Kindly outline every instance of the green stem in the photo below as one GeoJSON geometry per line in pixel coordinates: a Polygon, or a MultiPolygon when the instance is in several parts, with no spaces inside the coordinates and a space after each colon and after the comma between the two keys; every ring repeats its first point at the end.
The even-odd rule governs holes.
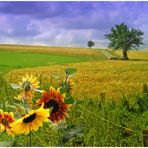
{"type": "MultiPolygon", "coordinates": [[[[128,129],[128,128],[116,123],[106,119],[98,115],[97,115],[94,113],[88,110],[82,106],[78,104],[79,107],[84,110],[90,114],[94,115],[94,116],[99,118],[110,123],[111,123],[116,126],[124,129],[128,129]]],[[[132,132],[139,133],[139,131],[137,131],[130,129],[132,132]]]]}
{"type": "Polygon", "coordinates": [[[63,147],[63,144],[60,133],[60,130],[58,128],[58,134],[61,147],[62,145],[63,147]]]}
{"type": "Polygon", "coordinates": [[[31,147],[31,131],[28,136],[28,146],[31,147]]]}

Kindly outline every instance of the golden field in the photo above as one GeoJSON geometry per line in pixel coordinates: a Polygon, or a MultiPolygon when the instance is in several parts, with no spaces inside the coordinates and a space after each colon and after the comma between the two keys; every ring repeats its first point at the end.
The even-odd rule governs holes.
{"type": "Polygon", "coordinates": [[[101,56],[101,53],[96,50],[92,50],[85,48],[78,48],[62,47],[40,46],[20,45],[6,45],[0,44],[0,50],[5,51],[9,51],[26,52],[40,53],[55,54],[65,55],[76,56],[90,56],[97,57],[101,56]]]}
{"type": "MultiPolygon", "coordinates": [[[[129,52],[128,50],[128,55],[129,59],[136,60],[148,60],[148,50],[130,50],[129,52]]],[[[122,51],[115,51],[115,53],[121,56],[122,56],[122,51]]]]}
{"type": "Polygon", "coordinates": [[[148,85],[148,61],[141,59],[148,59],[148,52],[146,51],[130,51],[130,55],[129,56],[130,58],[134,57],[134,59],[139,59],[140,56],[141,61],[135,61],[131,59],[132,60],[126,61],[113,61],[109,60],[99,61],[87,62],[71,64],[59,65],[50,66],[46,67],[34,68],[29,68],[11,71],[6,75],[7,81],[12,82],[16,82],[22,78],[26,73],[29,73],[37,76],[42,79],[42,83],[47,83],[48,81],[51,85],[54,83],[59,84],[60,80],[64,79],[64,69],[68,67],[77,69],[76,73],[74,74],[72,78],[75,84],[74,88],[73,89],[73,96],[77,99],[81,99],[90,98],[94,99],[98,97],[101,93],[104,93],[107,98],[112,99],[118,99],[121,95],[125,95],[126,96],[141,92],[143,88],[143,83],[147,83],[148,85]],[[59,79],[58,83],[55,79],[59,79]]]}

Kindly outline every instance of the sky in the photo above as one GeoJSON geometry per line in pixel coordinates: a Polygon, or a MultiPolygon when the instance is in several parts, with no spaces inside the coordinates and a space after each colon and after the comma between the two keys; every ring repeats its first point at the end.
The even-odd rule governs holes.
{"type": "Polygon", "coordinates": [[[55,46],[78,47],[87,47],[87,43],[90,39],[95,42],[95,48],[107,48],[109,42],[104,36],[105,34],[110,32],[111,28],[117,24],[124,23],[129,27],[133,27],[140,30],[144,32],[143,39],[144,37],[144,44],[141,48],[145,49],[148,48],[148,2],[127,2],[107,1],[109,2],[97,1],[74,1],[76,2],[68,1],[63,2],[61,1],[58,2],[54,1],[26,1],[22,2],[18,1],[7,1],[2,2],[1,0],[0,5],[0,44],[13,44],[42,45],[55,46]]]}

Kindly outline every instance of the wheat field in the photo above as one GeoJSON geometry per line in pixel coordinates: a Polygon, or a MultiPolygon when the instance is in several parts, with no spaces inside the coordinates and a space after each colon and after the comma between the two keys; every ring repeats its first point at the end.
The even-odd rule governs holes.
{"type": "MultiPolygon", "coordinates": [[[[24,74],[28,73],[37,74],[39,78],[41,74],[42,76],[42,81],[45,82],[47,81],[50,82],[54,73],[60,75],[59,78],[62,79],[63,77],[64,69],[68,68],[73,68],[77,70],[75,74],[72,77],[73,80],[75,84],[73,90],[74,97],[77,99],[91,98],[93,99],[97,98],[100,94],[104,93],[107,98],[116,99],[122,95],[128,96],[133,94],[135,93],[139,93],[142,91],[142,87],[144,83],[148,83],[148,78],[147,74],[148,68],[148,62],[146,61],[116,61],[104,60],[106,61],[101,61],[85,62],[70,64],[58,65],[36,68],[28,68],[19,70],[15,70],[10,72],[6,75],[7,80],[10,81],[15,81],[17,77],[17,79],[21,80],[20,79],[24,74]]],[[[148,57],[147,51],[145,54],[137,53],[133,52],[133,56],[136,58],[143,57],[143,60],[147,55],[148,57]]],[[[53,78],[52,83],[54,83],[54,79],[53,78]]]]}

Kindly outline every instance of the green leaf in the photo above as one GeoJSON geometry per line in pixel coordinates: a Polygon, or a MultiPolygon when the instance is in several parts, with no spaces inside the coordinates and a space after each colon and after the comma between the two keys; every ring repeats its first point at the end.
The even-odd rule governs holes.
{"type": "Polygon", "coordinates": [[[9,105],[9,104],[5,107],[7,107],[7,110],[15,110],[16,108],[17,107],[13,105],[9,105]]]}
{"type": "Polygon", "coordinates": [[[24,105],[19,103],[19,104],[16,103],[12,104],[16,106],[15,107],[16,112],[14,112],[15,116],[18,118],[19,118],[24,114],[27,112],[25,111],[30,109],[28,107],[24,105]]]}
{"type": "Polygon", "coordinates": [[[76,101],[75,104],[82,104],[86,101],[81,100],[80,101],[76,101]]]}
{"type": "Polygon", "coordinates": [[[71,97],[65,98],[64,103],[67,104],[74,104],[75,101],[74,101],[73,97],[69,96],[71,97]]]}
{"type": "Polygon", "coordinates": [[[84,135],[84,133],[80,132],[82,133],[77,133],[77,137],[82,138],[84,135]]]}
{"type": "Polygon", "coordinates": [[[20,88],[20,85],[12,83],[10,83],[10,84],[13,89],[17,89],[20,88]]]}
{"type": "Polygon", "coordinates": [[[60,123],[58,126],[58,129],[66,129],[67,127],[68,126],[64,123],[60,123]]]}
{"type": "Polygon", "coordinates": [[[37,93],[38,92],[42,93],[43,91],[44,90],[35,89],[34,87],[33,91],[34,89],[37,93]]]}
{"type": "Polygon", "coordinates": [[[21,100],[17,99],[19,98],[14,98],[13,101],[14,104],[20,104],[21,100]]]}
{"type": "Polygon", "coordinates": [[[69,73],[68,74],[72,75],[72,74],[76,73],[77,69],[73,68],[68,68],[65,70],[69,73]]]}
{"type": "Polygon", "coordinates": [[[0,147],[9,147],[14,146],[14,141],[4,141],[0,142],[0,147]]]}
{"type": "Polygon", "coordinates": [[[65,143],[69,141],[71,139],[76,136],[83,136],[83,127],[79,125],[77,126],[73,126],[75,127],[69,130],[71,131],[66,132],[62,138],[62,142],[65,143]],[[80,133],[81,133],[81,134],[80,135],[80,133]]]}

